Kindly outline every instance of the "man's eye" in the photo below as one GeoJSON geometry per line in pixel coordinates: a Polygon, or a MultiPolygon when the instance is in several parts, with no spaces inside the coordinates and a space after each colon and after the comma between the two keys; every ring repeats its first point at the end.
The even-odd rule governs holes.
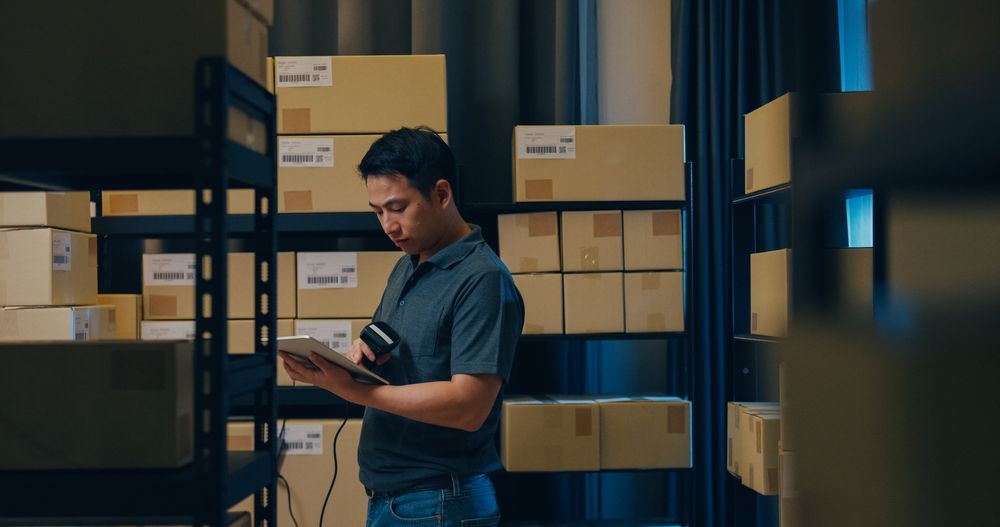
{"type": "Polygon", "coordinates": [[[399,213],[404,211],[405,209],[405,207],[397,207],[399,208],[394,208],[388,209],[392,212],[395,213],[399,213]]]}

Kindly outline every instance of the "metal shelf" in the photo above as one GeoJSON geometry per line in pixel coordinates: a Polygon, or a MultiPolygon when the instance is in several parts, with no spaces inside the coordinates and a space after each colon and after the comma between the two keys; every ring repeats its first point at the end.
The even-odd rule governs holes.
{"type": "Polygon", "coordinates": [[[533,202],[511,203],[471,203],[465,206],[466,211],[475,212],[518,213],[557,211],[586,211],[609,210],[639,210],[662,209],[683,209],[687,207],[687,200],[674,200],[672,201],[603,201],[581,202],[533,202]]]}
{"type": "Polygon", "coordinates": [[[792,187],[791,183],[786,183],[780,185],[737,197],[732,200],[733,205],[738,205],[748,203],[784,200],[789,198],[791,193],[790,191],[792,187]]]}
{"type": "Polygon", "coordinates": [[[231,400],[244,395],[259,392],[275,382],[276,374],[274,365],[269,363],[266,356],[251,355],[229,356],[229,376],[228,380],[229,386],[227,392],[231,400]]]}
{"type": "Polygon", "coordinates": [[[734,340],[739,341],[751,342],[753,343],[775,345],[782,343],[782,338],[759,335],[749,334],[737,334],[733,336],[734,340]]]}
{"type": "MultiPolygon", "coordinates": [[[[283,386],[277,388],[276,400],[279,419],[343,418],[345,400],[321,388],[310,386],[293,387],[283,386]]],[[[245,394],[232,399],[231,414],[236,416],[250,415],[253,407],[253,399],[251,395],[245,394]]],[[[363,414],[363,409],[355,405],[350,405],[347,412],[350,417],[360,418],[363,414]]]]}
{"type": "MultiPolygon", "coordinates": [[[[97,217],[92,220],[92,230],[95,234],[120,237],[161,238],[179,236],[188,237],[195,233],[195,221],[193,215],[170,215],[168,216],[105,216],[97,217]]],[[[336,232],[382,233],[381,226],[374,214],[370,212],[348,212],[346,213],[296,213],[278,214],[275,219],[277,232],[284,234],[304,233],[309,234],[336,232]]],[[[228,215],[227,225],[230,236],[256,236],[253,215],[247,214],[228,215]]]]}

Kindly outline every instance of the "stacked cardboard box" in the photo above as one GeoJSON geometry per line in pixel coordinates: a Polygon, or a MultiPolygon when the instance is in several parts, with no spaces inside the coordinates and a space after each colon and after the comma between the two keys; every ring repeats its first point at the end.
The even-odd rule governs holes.
{"type": "Polygon", "coordinates": [[[90,204],[88,193],[37,193],[0,194],[0,244],[3,248],[0,268],[0,341],[40,340],[95,340],[116,338],[116,314],[113,305],[97,305],[97,238],[90,233],[90,204]]]}
{"type": "Polygon", "coordinates": [[[524,334],[551,333],[627,333],[684,331],[684,287],[681,213],[677,210],[650,210],[628,211],[599,211],[548,212],[500,215],[498,219],[500,257],[512,272],[526,305],[524,334]]]}
{"type": "Polygon", "coordinates": [[[653,468],[685,468],[691,465],[690,402],[673,397],[659,396],[603,396],[595,398],[584,396],[522,396],[506,398],[503,404],[501,442],[503,463],[507,471],[586,471],[653,468]]]}
{"type": "Polygon", "coordinates": [[[777,403],[763,402],[729,402],[727,410],[727,468],[730,473],[738,477],[744,485],[763,495],[777,495],[780,477],[778,463],[778,436],[780,432],[780,419],[777,403]]]}

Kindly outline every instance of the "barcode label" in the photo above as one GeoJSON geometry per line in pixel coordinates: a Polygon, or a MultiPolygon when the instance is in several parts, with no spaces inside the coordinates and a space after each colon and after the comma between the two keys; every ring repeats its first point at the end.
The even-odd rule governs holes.
{"type": "Polygon", "coordinates": [[[322,425],[303,425],[287,424],[284,428],[284,434],[283,438],[286,455],[323,455],[323,429],[322,425]]]}
{"type": "Polygon", "coordinates": [[[183,254],[143,254],[143,285],[194,285],[196,276],[195,263],[195,255],[188,253],[183,254]]]}
{"type": "Polygon", "coordinates": [[[330,57],[278,57],[275,61],[275,67],[276,87],[281,88],[316,87],[332,86],[332,61],[330,57]]]}
{"type": "Polygon", "coordinates": [[[331,349],[340,353],[345,353],[349,350],[353,340],[351,330],[351,322],[348,320],[297,320],[295,324],[295,334],[310,336],[321,342],[331,349]]]}
{"type": "Polygon", "coordinates": [[[141,340],[194,340],[195,336],[195,321],[141,321],[141,332],[140,336],[141,340]]]}
{"type": "Polygon", "coordinates": [[[316,253],[304,252],[298,254],[297,260],[298,282],[298,289],[345,288],[358,288],[357,263],[357,253],[351,252],[328,252],[316,253]]]}
{"type": "Polygon", "coordinates": [[[289,168],[332,168],[334,164],[334,138],[325,138],[281,137],[278,142],[279,152],[279,166],[289,168]]]}
{"type": "Polygon", "coordinates": [[[75,308],[73,311],[73,324],[71,330],[73,334],[73,340],[87,340],[90,336],[90,311],[82,308],[75,308]]]}
{"type": "Polygon", "coordinates": [[[542,127],[518,126],[516,130],[517,155],[518,159],[576,159],[576,150],[575,127],[548,126],[542,127]]]}
{"type": "Polygon", "coordinates": [[[72,238],[71,234],[62,232],[52,232],[52,270],[66,272],[71,271],[71,242],[72,238]]]}

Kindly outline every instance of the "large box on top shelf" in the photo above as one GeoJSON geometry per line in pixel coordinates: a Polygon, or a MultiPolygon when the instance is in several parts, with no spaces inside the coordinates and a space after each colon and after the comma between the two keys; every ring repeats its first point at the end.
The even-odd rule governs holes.
{"type": "Polygon", "coordinates": [[[274,73],[278,110],[278,133],[282,135],[327,134],[380,134],[403,127],[427,126],[438,132],[447,132],[447,101],[445,55],[408,55],[398,56],[382,55],[378,56],[340,56],[274,57],[274,73]]]}
{"type": "MultiPolygon", "coordinates": [[[[0,85],[0,100],[4,100],[4,117],[0,122],[0,138],[120,138],[193,136],[195,132],[195,67],[201,57],[222,57],[263,86],[266,81],[265,67],[268,45],[268,28],[251,10],[236,0],[177,0],[152,4],[130,0],[107,0],[99,2],[67,2],[60,0],[37,0],[30,2],[0,2],[0,32],[9,42],[32,42],[28,45],[0,56],[0,70],[10,73],[0,85]],[[44,38],[39,38],[39,28],[45,28],[44,38]]],[[[230,127],[230,139],[252,148],[255,142],[247,140],[247,126],[230,127]]],[[[229,119],[236,125],[246,116],[231,106],[229,119]]],[[[122,149],[127,153],[129,143],[122,143],[122,149]]]]}
{"type": "Polygon", "coordinates": [[[685,196],[685,168],[684,125],[589,125],[585,126],[516,126],[514,132],[514,196],[516,202],[537,201],[624,201],[683,200],[685,196]]]}
{"type": "Polygon", "coordinates": [[[398,251],[368,252],[297,252],[298,318],[363,318],[372,316],[380,301],[391,271],[404,253],[398,251]]]}
{"type": "Polygon", "coordinates": [[[524,317],[523,334],[563,334],[563,275],[556,273],[541,273],[539,274],[519,274],[513,275],[513,280],[523,299],[525,311],[524,317]]]}
{"type": "MultiPolygon", "coordinates": [[[[108,191],[102,192],[102,207],[101,212],[103,216],[151,216],[174,215],[194,215],[196,210],[195,192],[188,190],[169,190],[157,191],[108,191]]],[[[227,192],[227,213],[232,214],[254,214],[254,191],[249,189],[234,189],[227,192]]]]}
{"type": "Polygon", "coordinates": [[[0,422],[16,424],[0,427],[0,470],[176,468],[193,460],[194,441],[192,348],[187,342],[144,343],[131,341],[102,342],[46,343],[15,343],[0,345],[0,401],[0,422]],[[39,372],[44,372],[44,382],[40,382],[39,372]]]}
{"type": "Polygon", "coordinates": [[[508,472],[529,471],[595,471],[600,469],[600,410],[596,401],[584,398],[563,396],[547,397],[513,397],[505,399],[503,403],[501,443],[503,465],[508,472]]]}
{"type": "Polygon", "coordinates": [[[624,333],[623,281],[622,272],[615,273],[577,273],[564,275],[564,300],[565,334],[591,333],[624,333]]]}
{"type": "Polygon", "coordinates": [[[48,227],[85,232],[89,232],[91,228],[90,219],[90,195],[85,192],[13,192],[9,193],[0,193],[0,227],[48,227]]]}
{"type": "Polygon", "coordinates": [[[564,271],[622,271],[623,250],[622,239],[622,211],[614,211],[569,211],[561,213],[562,266],[564,271]]]}
{"type": "Polygon", "coordinates": [[[106,305],[91,306],[61,307],[11,307],[0,309],[0,341],[45,341],[68,340],[110,340],[116,338],[116,311],[114,306],[106,305]]]}
{"type": "Polygon", "coordinates": [[[0,306],[40,306],[95,305],[97,297],[97,240],[95,235],[47,228],[37,229],[0,229],[0,306]]]}
{"type": "Polygon", "coordinates": [[[659,396],[628,396],[624,397],[600,397],[596,399],[600,408],[601,435],[600,442],[602,470],[625,469],[673,468],[691,468],[691,422],[690,403],[675,397],[659,396]]]}
{"type": "Polygon", "coordinates": [[[499,256],[511,273],[533,273],[556,272],[561,271],[560,258],[560,242],[557,212],[540,212],[538,213],[508,214],[498,215],[499,256]]]}
{"type": "Polygon", "coordinates": [[[792,253],[790,249],[779,249],[779,250],[750,254],[750,325],[749,329],[751,334],[778,337],[783,337],[787,332],[789,321],[789,307],[791,288],[791,257],[792,253]]]}
{"type": "Polygon", "coordinates": [[[115,339],[126,340],[139,340],[140,328],[140,323],[142,319],[142,296],[129,294],[97,294],[97,305],[109,305],[115,307],[115,339]]]}
{"type": "Polygon", "coordinates": [[[625,271],[650,270],[674,270],[683,268],[683,242],[681,210],[636,210],[634,211],[623,211],[623,225],[624,267],[625,271]]]}
{"type": "Polygon", "coordinates": [[[641,272],[624,274],[625,329],[627,333],[662,332],[685,331],[684,310],[684,272],[676,271],[668,272],[641,272]]]}

